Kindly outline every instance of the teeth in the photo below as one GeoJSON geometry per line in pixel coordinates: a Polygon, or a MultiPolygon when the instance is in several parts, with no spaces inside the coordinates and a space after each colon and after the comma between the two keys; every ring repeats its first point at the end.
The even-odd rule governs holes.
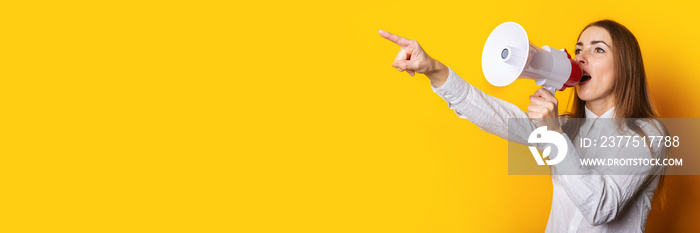
{"type": "Polygon", "coordinates": [[[582,82],[587,81],[591,79],[591,76],[587,74],[584,74],[581,79],[580,82],[582,82]]]}

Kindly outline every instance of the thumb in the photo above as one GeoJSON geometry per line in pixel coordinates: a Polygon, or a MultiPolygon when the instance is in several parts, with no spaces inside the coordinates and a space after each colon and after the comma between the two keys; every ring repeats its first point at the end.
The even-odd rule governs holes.
{"type": "Polygon", "coordinates": [[[541,97],[545,99],[545,100],[552,101],[556,102],[557,100],[554,96],[550,91],[543,87],[544,88],[540,88],[536,93],[541,97]]]}
{"type": "Polygon", "coordinates": [[[403,60],[397,60],[392,63],[392,67],[399,69],[399,71],[405,71],[403,70],[410,71],[414,71],[417,67],[417,65],[415,61],[403,60]]]}

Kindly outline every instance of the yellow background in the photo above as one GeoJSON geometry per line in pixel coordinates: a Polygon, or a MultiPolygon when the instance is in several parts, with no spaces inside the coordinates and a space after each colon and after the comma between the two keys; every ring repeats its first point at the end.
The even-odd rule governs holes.
{"type": "MultiPolygon", "coordinates": [[[[528,79],[500,89],[487,84],[480,69],[481,49],[490,31],[504,21],[516,21],[525,27],[533,43],[572,50],[577,36],[586,23],[605,18],[615,19],[630,28],[641,44],[654,100],[663,117],[699,117],[700,102],[697,57],[700,53],[697,5],[684,2],[550,1],[353,1],[343,2],[321,1],[75,1],[63,2],[5,1],[0,8],[1,57],[0,110],[0,232],[543,232],[549,212],[552,186],[549,176],[507,176],[506,142],[457,117],[431,89],[424,75],[412,77],[389,66],[400,48],[377,35],[377,28],[419,41],[429,54],[452,68],[474,86],[525,109],[537,86],[528,79]]],[[[664,211],[653,210],[647,232],[691,232],[698,229],[700,177],[678,176],[667,178],[668,199],[664,211]]],[[[564,110],[569,91],[557,94],[564,110]]]]}

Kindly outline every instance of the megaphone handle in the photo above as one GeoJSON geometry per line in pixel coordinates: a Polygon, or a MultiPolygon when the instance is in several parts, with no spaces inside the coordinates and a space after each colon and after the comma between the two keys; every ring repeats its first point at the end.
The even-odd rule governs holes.
{"type": "Polygon", "coordinates": [[[554,96],[554,95],[556,91],[556,89],[552,87],[545,87],[547,86],[543,87],[547,90],[554,96]]]}

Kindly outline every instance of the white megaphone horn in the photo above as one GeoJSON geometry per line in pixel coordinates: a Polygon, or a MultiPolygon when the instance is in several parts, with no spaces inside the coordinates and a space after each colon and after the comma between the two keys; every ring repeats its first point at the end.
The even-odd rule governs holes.
{"type": "Polygon", "coordinates": [[[564,48],[562,51],[551,48],[545,45],[541,48],[530,43],[527,34],[522,26],[514,22],[506,22],[496,27],[489,36],[485,44],[482,55],[482,69],[485,76],[489,83],[496,86],[505,86],[510,84],[520,77],[535,80],[536,84],[541,86],[548,90],[554,95],[556,90],[562,91],[568,87],[573,87],[582,79],[582,71],[580,66],[570,56],[564,48]]]}

